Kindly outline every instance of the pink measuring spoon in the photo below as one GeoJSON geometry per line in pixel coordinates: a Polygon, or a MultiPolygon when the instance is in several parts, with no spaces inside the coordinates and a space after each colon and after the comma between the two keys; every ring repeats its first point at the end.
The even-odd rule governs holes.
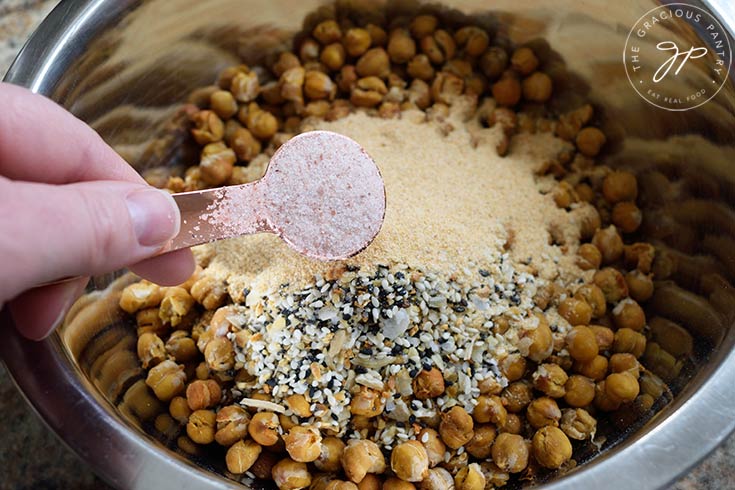
{"type": "Polygon", "coordinates": [[[180,208],[182,221],[180,232],[162,252],[166,252],[227,238],[263,232],[275,233],[299,253],[318,260],[337,260],[353,256],[368,246],[381,228],[385,213],[386,199],[383,181],[375,162],[359,144],[346,136],[326,131],[312,131],[295,136],[279,148],[271,159],[265,175],[255,183],[176,194],[172,195],[180,208]]]}

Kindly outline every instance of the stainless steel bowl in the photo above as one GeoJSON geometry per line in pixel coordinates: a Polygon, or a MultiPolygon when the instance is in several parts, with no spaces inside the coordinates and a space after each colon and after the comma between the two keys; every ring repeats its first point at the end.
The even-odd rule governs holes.
{"type": "MultiPolygon", "coordinates": [[[[735,223],[735,174],[732,170],[735,138],[735,87],[730,79],[713,100],[689,112],[667,112],[644,102],[630,86],[623,69],[622,56],[626,36],[639,17],[658,4],[650,0],[607,2],[497,0],[490,7],[483,0],[447,0],[444,4],[500,27],[517,43],[545,37],[548,54],[560,69],[554,82],[566,90],[572,104],[575,94],[589,97],[602,109],[603,123],[615,149],[607,162],[636,170],[657,169],[698,195],[698,208],[677,205],[650,228],[659,242],[670,248],[673,267],[648,311],[685,324],[698,341],[687,372],[674,383],[676,397],[653,417],[634,425],[626,436],[611,441],[602,455],[542,488],[653,489],[665,486],[699,461],[735,428],[735,414],[730,406],[735,397],[735,333],[730,328],[735,317],[731,281],[735,272],[735,223]],[[700,281],[701,273],[715,269],[723,279],[715,288],[700,281]],[[687,235],[693,232],[721,239],[725,246],[711,247],[687,235]]],[[[5,79],[49,96],[94,126],[109,142],[141,171],[163,159],[175,162],[183,157],[182,150],[172,150],[171,140],[159,141],[165,122],[190,89],[210,83],[219,69],[240,59],[255,64],[300,28],[303,17],[324,4],[318,0],[287,1],[259,0],[82,0],[62,2],[36,31],[5,79]]],[[[146,390],[134,351],[135,335],[116,310],[116,295],[129,278],[121,273],[93,279],[89,295],[74,307],[64,328],[40,344],[23,340],[16,334],[7,311],[0,313],[3,340],[0,353],[17,384],[37,412],[77,454],[114,486],[125,488],[225,489],[238,485],[206,470],[216,463],[196,459],[170,448],[166,435],[149,430],[152,418],[164,408],[146,390]]],[[[714,12],[733,33],[733,7],[725,1],[695,4],[714,12]]],[[[389,9],[396,15],[421,9],[421,1],[394,1],[389,9]]],[[[340,0],[340,5],[362,9],[365,15],[375,15],[377,2],[340,0]]],[[[651,203],[667,191],[654,186],[646,190],[651,203]]],[[[703,33],[682,29],[676,36],[698,36],[703,33]]]]}

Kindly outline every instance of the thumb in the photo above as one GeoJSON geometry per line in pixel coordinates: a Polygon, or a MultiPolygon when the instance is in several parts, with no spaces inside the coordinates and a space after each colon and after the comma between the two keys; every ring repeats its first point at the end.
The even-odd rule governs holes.
{"type": "Polygon", "coordinates": [[[38,284],[69,276],[87,276],[109,272],[142,260],[156,253],[179,232],[180,216],[176,204],[168,193],[137,183],[97,181],[56,186],[45,184],[9,181],[3,178],[0,182],[0,230],[4,231],[0,239],[0,255],[6,263],[5,276],[11,279],[0,284],[0,304],[22,292],[38,284]]]}

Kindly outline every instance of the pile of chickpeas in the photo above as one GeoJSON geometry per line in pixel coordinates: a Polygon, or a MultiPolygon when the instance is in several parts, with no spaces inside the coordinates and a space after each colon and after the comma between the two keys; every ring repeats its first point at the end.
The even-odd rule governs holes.
{"type": "MultiPolygon", "coordinates": [[[[532,479],[546,471],[572,469],[575,443],[594,440],[599,419],[607,413],[646,413],[668,388],[657,375],[645,368],[647,361],[660,366],[667,353],[659,348],[647,349],[648,325],[643,307],[654,291],[652,268],[656,249],[649,243],[632,241],[644,218],[637,204],[637,178],[632,173],[598,166],[594,161],[606,145],[605,133],[593,125],[594,109],[588,104],[560,115],[538,109],[552,98],[553,80],[530,45],[513,49],[477,25],[443,25],[438,16],[426,13],[385,25],[357,25],[348,20],[324,19],[300,35],[293,51],[282,51],[267,68],[241,65],[224,69],[215,85],[193,92],[188,109],[192,137],[201,147],[201,159],[181,176],[171,176],[164,186],[175,192],[246,182],[248,164],[263,154],[268,155],[298,131],[304,118],[314,117],[334,121],[360,109],[382,118],[400,117],[401,111],[415,109],[442,115],[459,99],[479,107],[490,97],[496,104],[483,117],[487,126],[500,126],[504,138],[496,150],[505,156],[515,133],[550,132],[568,143],[568,148],[537,171],[557,178],[552,196],[558,207],[571,210],[585,204],[590,209],[583,223],[576,264],[593,279],[570,289],[551,283],[536,296],[538,327],[522,332],[523,349],[498,360],[508,386],[489,380],[481,384],[473,413],[455,405],[428,424],[413,423],[417,439],[400,442],[387,452],[369,437],[383,415],[383,394],[366,386],[353,394],[351,426],[368,437],[346,440],[294,420],[313,415],[305,395],[292,395],[285,401],[294,418],[267,408],[245,407],[233,401],[230,389],[246,373],[234,372],[237,329],[226,319],[241,306],[227,294],[225,285],[198,271],[187,283],[166,289],[142,280],[124,289],[119,307],[135,317],[138,328],[138,357],[148,373],[146,383],[159,399],[169,404],[169,412],[156,419],[157,430],[167,433],[183,428],[177,446],[192,455],[213,444],[226,447],[226,467],[233,478],[245,474],[274,481],[279,489],[441,489],[476,490],[500,487],[515,478],[532,479]],[[569,327],[552,326],[543,311],[553,308],[569,327]],[[233,341],[215,332],[233,332],[233,341]]],[[[434,399],[448,391],[441,371],[435,367],[419,372],[412,383],[416,400],[434,399]]],[[[498,317],[495,329],[502,334],[509,326],[510,318],[498,317]]],[[[250,399],[269,402],[267,393],[248,393],[250,399]]]]}

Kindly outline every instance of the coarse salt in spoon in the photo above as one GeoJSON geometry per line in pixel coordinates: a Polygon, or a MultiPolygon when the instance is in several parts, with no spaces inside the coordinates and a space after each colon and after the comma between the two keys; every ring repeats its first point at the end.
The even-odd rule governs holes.
{"type": "Polygon", "coordinates": [[[376,164],[360,145],[348,137],[328,131],[313,131],[298,135],[288,141],[275,152],[263,177],[254,183],[172,195],[181,210],[181,231],[162,252],[166,252],[222,239],[262,232],[275,233],[299,253],[318,260],[337,260],[353,256],[368,246],[381,228],[384,217],[386,201],[384,184],[376,164]]]}

